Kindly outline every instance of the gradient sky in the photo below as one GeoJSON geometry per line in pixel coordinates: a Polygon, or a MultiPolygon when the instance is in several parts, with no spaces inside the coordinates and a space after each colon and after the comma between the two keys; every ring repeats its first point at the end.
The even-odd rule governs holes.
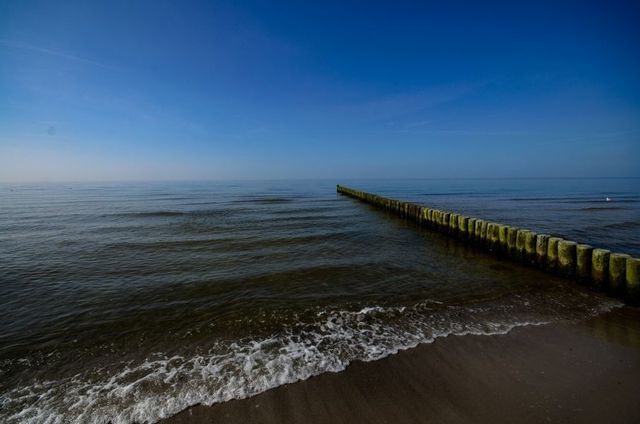
{"type": "Polygon", "coordinates": [[[32,181],[399,177],[537,177],[640,176],[640,2],[497,2],[319,2],[55,1],[8,0],[0,2],[0,181],[32,181]]]}

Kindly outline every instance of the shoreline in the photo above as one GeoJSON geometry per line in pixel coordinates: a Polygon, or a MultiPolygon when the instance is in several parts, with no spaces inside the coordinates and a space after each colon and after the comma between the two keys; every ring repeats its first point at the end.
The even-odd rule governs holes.
{"type": "Polygon", "coordinates": [[[578,323],[554,323],[541,326],[518,327],[503,335],[478,335],[450,336],[371,362],[355,361],[340,373],[325,373],[306,380],[277,387],[252,397],[215,404],[211,406],[196,405],[160,422],[167,424],[194,423],[345,423],[356,422],[379,423],[412,423],[421,422],[454,423],[483,422],[586,422],[628,423],[640,421],[640,410],[637,405],[640,391],[640,309],[622,307],[578,323]]]}

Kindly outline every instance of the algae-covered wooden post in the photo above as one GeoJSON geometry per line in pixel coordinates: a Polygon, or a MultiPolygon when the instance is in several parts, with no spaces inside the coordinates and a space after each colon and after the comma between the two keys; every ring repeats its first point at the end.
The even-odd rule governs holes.
{"type": "Polygon", "coordinates": [[[499,249],[498,247],[499,252],[503,254],[507,252],[507,244],[508,232],[509,226],[500,224],[498,227],[499,239],[499,249]]]}
{"type": "Polygon", "coordinates": [[[509,227],[507,235],[507,253],[509,257],[514,258],[516,257],[517,239],[517,234],[519,230],[517,227],[509,227]]]}
{"type": "Polygon", "coordinates": [[[497,224],[493,222],[489,222],[487,225],[487,245],[490,250],[494,251],[497,240],[498,239],[497,224]]]}
{"type": "Polygon", "coordinates": [[[538,267],[545,269],[547,262],[547,257],[548,241],[550,236],[546,234],[538,234],[536,240],[536,256],[535,261],[538,267]]]}
{"type": "Polygon", "coordinates": [[[475,223],[474,240],[476,243],[480,244],[480,243],[482,239],[482,224],[483,220],[479,219],[476,219],[475,223]]]}
{"type": "Polygon", "coordinates": [[[487,248],[491,251],[496,251],[497,244],[498,238],[498,231],[497,224],[492,222],[491,222],[487,224],[487,248]]]}
{"type": "Polygon", "coordinates": [[[556,272],[558,268],[558,246],[560,241],[562,241],[562,238],[554,237],[550,237],[548,241],[547,256],[547,270],[552,272],[556,272]]]}
{"type": "Polygon", "coordinates": [[[578,244],[576,247],[576,275],[579,281],[587,283],[591,280],[592,260],[593,249],[590,245],[582,244],[578,244]]]}
{"type": "Polygon", "coordinates": [[[600,290],[604,290],[606,287],[608,282],[610,251],[605,249],[595,249],[592,251],[591,272],[591,279],[594,287],[600,290]]]}
{"type": "Polygon", "coordinates": [[[499,224],[495,223],[493,223],[490,241],[491,243],[491,249],[495,252],[500,254],[499,224]]]}
{"type": "Polygon", "coordinates": [[[525,247],[524,245],[525,253],[524,258],[527,263],[531,264],[535,263],[535,255],[536,243],[537,233],[532,231],[528,231],[525,236],[525,247]]]}
{"type": "Polygon", "coordinates": [[[480,237],[480,244],[482,245],[486,245],[487,239],[487,230],[488,222],[483,220],[481,222],[480,232],[481,230],[480,237]]]}
{"type": "Polygon", "coordinates": [[[613,293],[623,294],[626,283],[626,260],[631,257],[627,254],[613,253],[610,254],[609,267],[609,286],[613,293]]]}
{"type": "Polygon", "coordinates": [[[468,238],[468,224],[469,218],[466,216],[459,216],[459,220],[458,224],[459,234],[460,238],[464,240],[468,238]]]}
{"type": "Polygon", "coordinates": [[[627,300],[630,304],[635,305],[640,305],[640,258],[627,258],[626,263],[626,278],[627,300]]]}
{"type": "Polygon", "coordinates": [[[516,256],[515,256],[517,260],[522,261],[525,259],[525,248],[526,234],[527,234],[529,230],[523,229],[519,229],[517,233],[516,240],[516,256]]]}
{"type": "Polygon", "coordinates": [[[467,227],[467,236],[470,241],[475,241],[475,236],[476,232],[475,231],[476,223],[476,219],[474,218],[468,218],[467,227]]]}
{"type": "Polygon", "coordinates": [[[454,237],[457,236],[458,216],[458,214],[453,213],[450,215],[449,224],[449,230],[450,234],[454,236],[454,237]]]}
{"type": "Polygon", "coordinates": [[[576,259],[576,249],[577,243],[572,241],[562,240],[558,243],[558,269],[561,274],[565,276],[571,277],[575,275],[576,259]]]}

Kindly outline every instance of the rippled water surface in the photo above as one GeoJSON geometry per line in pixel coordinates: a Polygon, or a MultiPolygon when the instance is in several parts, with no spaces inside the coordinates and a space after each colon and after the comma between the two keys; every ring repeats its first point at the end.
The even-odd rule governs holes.
{"type": "MultiPolygon", "coordinates": [[[[16,185],[0,185],[0,422],[151,422],[192,405],[249,396],[275,386],[329,371],[340,371],[353,360],[374,360],[447,334],[501,334],[517,326],[583,318],[614,307],[617,303],[540,272],[493,259],[481,252],[335,193],[335,181],[16,185]]],[[[637,255],[640,251],[640,180],[475,180],[344,181],[340,183],[389,196],[558,235],[637,255]]]]}

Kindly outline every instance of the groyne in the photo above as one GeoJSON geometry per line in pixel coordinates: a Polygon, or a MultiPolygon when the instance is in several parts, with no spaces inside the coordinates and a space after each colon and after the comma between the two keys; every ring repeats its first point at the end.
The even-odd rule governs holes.
{"type": "Polygon", "coordinates": [[[434,209],[414,203],[401,201],[337,185],[337,192],[385,210],[475,246],[498,256],[541,269],[550,273],[568,278],[599,291],[606,292],[632,305],[640,305],[640,259],[607,250],[545,234],[539,234],[530,230],[493,222],[449,211],[434,209]]]}

